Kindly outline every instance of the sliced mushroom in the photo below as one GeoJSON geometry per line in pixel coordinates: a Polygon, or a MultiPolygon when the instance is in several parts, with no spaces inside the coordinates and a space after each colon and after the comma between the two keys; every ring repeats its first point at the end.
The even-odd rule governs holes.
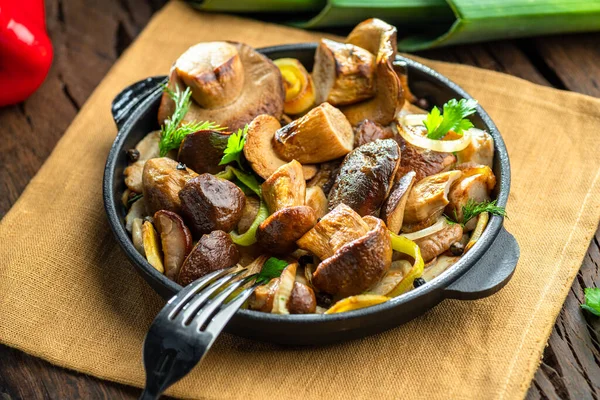
{"type": "Polygon", "coordinates": [[[332,162],[322,163],[314,177],[307,182],[307,187],[311,187],[316,186],[320,187],[327,196],[335,182],[335,180],[339,172],[341,165],[341,161],[337,160],[332,162]]]}
{"type": "Polygon", "coordinates": [[[391,127],[384,127],[377,123],[369,120],[363,120],[356,126],[355,131],[355,137],[354,146],[357,147],[367,143],[372,142],[378,139],[389,139],[394,138],[394,132],[391,127]]]}
{"type": "Polygon", "coordinates": [[[404,100],[401,83],[394,70],[392,63],[396,54],[396,28],[378,19],[369,19],[356,26],[347,38],[345,42],[362,48],[376,55],[375,66],[376,84],[375,88],[376,94],[373,98],[354,104],[342,107],[342,111],[353,126],[366,119],[376,122],[383,125],[387,125],[392,122],[397,111],[402,107],[404,100]]]}
{"type": "Polygon", "coordinates": [[[241,219],[246,197],[243,192],[234,184],[224,179],[218,178],[210,174],[203,174],[197,177],[190,179],[179,193],[182,213],[192,233],[197,236],[217,230],[232,231],[241,219]]]}
{"type": "Polygon", "coordinates": [[[295,282],[296,272],[298,265],[295,261],[284,268],[279,278],[279,283],[274,291],[273,300],[273,306],[271,312],[275,314],[289,314],[288,303],[290,301],[295,282]]]}
{"type": "MultiPolygon", "coordinates": [[[[448,194],[449,203],[446,207],[446,213],[451,216],[457,218],[458,222],[463,220],[463,208],[470,200],[478,203],[491,200],[490,194],[496,183],[496,179],[490,167],[482,165],[463,165],[456,167],[462,171],[462,176],[452,186],[448,194]]],[[[465,227],[468,231],[473,229],[475,225],[475,221],[469,221],[465,227]]]]}
{"type": "Polygon", "coordinates": [[[419,247],[424,261],[427,262],[439,255],[450,249],[451,245],[461,240],[463,233],[463,227],[459,224],[446,224],[443,229],[433,234],[417,240],[415,242],[419,247]]]}
{"type": "Polygon", "coordinates": [[[142,236],[144,251],[147,260],[155,269],[161,273],[164,273],[164,269],[158,236],[155,229],[150,221],[145,221],[142,226],[142,236]]]}
{"type": "Polygon", "coordinates": [[[313,209],[317,218],[322,218],[327,214],[328,210],[328,201],[326,196],[321,187],[317,186],[314,186],[306,188],[305,204],[313,209]]]}
{"type": "Polygon", "coordinates": [[[177,159],[182,163],[193,170],[198,173],[208,173],[215,174],[225,169],[225,165],[219,165],[228,141],[230,134],[212,130],[201,130],[193,133],[185,137],[180,146],[177,159]]]}
{"type": "Polygon", "coordinates": [[[250,297],[248,301],[248,307],[253,310],[270,313],[273,307],[274,294],[278,287],[279,283],[279,278],[272,278],[267,284],[258,286],[254,291],[250,297]]]}
{"type": "Polygon", "coordinates": [[[143,169],[146,161],[152,158],[159,157],[160,150],[159,152],[160,131],[153,131],[145,136],[135,147],[137,158],[132,164],[125,168],[124,172],[125,178],[125,183],[129,189],[137,193],[142,193],[143,189],[142,178],[143,169]]]}
{"type": "Polygon", "coordinates": [[[177,281],[180,285],[185,286],[197,279],[209,273],[214,271],[231,267],[239,261],[239,253],[237,248],[227,233],[218,230],[202,236],[185,260],[180,270],[177,281]]]}
{"type": "Polygon", "coordinates": [[[342,203],[323,217],[315,226],[301,237],[297,242],[298,246],[302,249],[308,250],[322,260],[326,259],[334,254],[338,250],[347,243],[354,241],[366,235],[370,228],[360,215],[349,207],[342,203]]]}
{"type": "Polygon", "coordinates": [[[423,273],[421,277],[427,282],[432,280],[441,274],[453,265],[460,260],[461,256],[452,256],[440,255],[430,264],[425,268],[423,273]]]}
{"type": "Polygon", "coordinates": [[[316,223],[317,218],[313,209],[305,205],[305,183],[300,165],[296,160],[278,168],[262,185],[262,193],[271,215],[259,225],[256,237],[259,244],[267,251],[278,254],[292,252],[296,246],[295,242],[316,223]]]}
{"type": "MultiPolygon", "coordinates": [[[[453,182],[460,178],[462,174],[460,171],[449,171],[430,176],[423,179],[415,184],[410,192],[405,208],[403,226],[403,231],[407,225],[409,226],[416,226],[425,221],[430,225],[436,222],[449,202],[448,197],[448,193],[453,182]]],[[[418,228],[424,228],[422,225],[418,228]]]]}
{"type": "MultiPolygon", "coordinates": [[[[410,171],[416,172],[416,180],[417,182],[428,176],[447,171],[456,163],[456,157],[450,153],[443,153],[417,147],[406,142],[399,134],[394,137],[400,147],[402,157],[397,174],[400,176],[404,175],[410,171]]],[[[398,129],[402,129],[400,126],[398,129]]]]}
{"type": "Polygon", "coordinates": [[[181,212],[181,203],[178,195],[179,191],[183,188],[187,181],[197,175],[194,171],[188,168],[182,169],[178,169],[178,162],[169,158],[164,157],[147,160],[143,172],[143,192],[147,210],[151,215],[158,211],[163,209],[179,213],[181,212]]]}
{"type": "Polygon", "coordinates": [[[162,250],[164,255],[164,261],[165,275],[171,279],[175,280],[185,259],[190,252],[193,246],[191,233],[179,215],[167,210],[159,210],[154,215],[154,221],[161,239],[162,250]]]}
{"type": "Polygon", "coordinates": [[[287,207],[291,207],[305,204],[305,200],[306,182],[304,178],[301,164],[294,160],[277,169],[261,186],[261,191],[264,200],[271,214],[283,209],[287,207]]]}
{"type": "Polygon", "coordinates": [[[405,206],[408,199],[408,196],[415,182],[416,173],[414,171],[410,171],[399,179],[392,188],[388,197],[382,206],[380,214],[381,218],[386,224],[389,230],[396,234],[400,232],[403,223],[405,206]]]}
{"type": "Polygon", "coordinates": [[[329,195],[329,209],[333,209],[341,203],[345,204],[362,216],[375,214],[389,194],[400,162],[400,150],[396,142],[392,138],[368,143],[355,149],[347,156],[342,164],[338,175],[329,195]]]}
{"type": "Polygon", "coordinates": [[[280,158],[290,161],[294,159],[304,164],[314,164],[333,160],[341,157],[352,151],[354,138],[351,125],[341,111],[327,103],[323,103],[310,111],[304,116],[277,130],[272,141],[273,148],[280,158]]]}
{"type": "Polygon", "coordinates": [[[131,232],[132,236],[132,241],[135,248],[145,257],[145,253],[143,241],[143,226],[144,220],[140,218],[136,218],[133,220],[131,232]]]}
{"type": "Polygon", "coordinates": [[[254,221],[259,210],[260,201],[257,197],[253,196],[247,196],[246,198],[245,205],[242,212],[242,216],[237,226],[237,233],[241,234],[245,233],[250,227],[254,221]]]}
{"type": "MultiPolygon", "coordinates": [[[[384,223],[378,218],[366,216],[362,219],[368,226],[368,232],[357,239],[349,242],[338,248],[333,255],[323,260],[312,275],[312,283],[319,290],[333,295],[343,297],[358,294],[363,292],[378,282],[388,270],[391,264],[392,256],[391,240],[384,223]]],[[[313,252],[312,248],[305,249],[313,252]]],[[[326,247],[322,244],[321,248],[326,247]]]]}
{"type": "MultiPolygon", "coordinates": [[[[314,313],[316,310],[316,297],[314,292],[311,288],[304,284],[297,281],[294,284],[286,306],[290,314],[301,314],[314,313]]],[[[272,313],[275,294],[279,286],[279,278],[273,278],[268,284],[257,287],[249,300],[249,309],[270,313],[272,313]]]]}
{"type": "Polygon", "coordinates": [[[375,58],[372,53],[360,47],[350,44],[337,42],[327,39],[322,39],[316,51],[313,73],[316,89],[316,104],[328,102],[334,105],[347,105],[371,98],[375,95],[375,58]]]}
{"type": "Polygon", "coordinates": [[[143,197],[134,202],[131,206],[125,218],[126,227],[127,231],[132,232],[133,222],[137,219],[143,219],[147,214],[146,207],[146,203],[143,197]]]}
{"type": "Polygon", "coordinates": [[[464,149],[458,152],[457,153],[457,162],[460,163],[472,162],[478,164],[492,167],[494,156],[494,142],[492,137],[485,131],[478,129],[470,129],[469,132],[471,136],[471,140],[468,146],[464,149]]]}
{"type": "Polygon", "coordinates": [[[279,68],[282,75],[285,91],[284,113],[295,115],[303,113],[309,109],[315,103],[315,91],[312,78],[300,61],[293,58],[282,58],[274,61],[275,65],[279,68]]]}
{"type": "MultiPolygon", "coordinates": [[[[276,131],[282,127],[277,118],[267,115],[259,115],[249,124],[244,149],[244,154],[246,158],[255,172],[264,179],[268,179],[275,170],[287,163],[277,155],[273,148],[272,141],[276,131]]],[[[305,179],[310,179],[316,174],[317,168],[313,165],[304,165],[303,170],[305,179]]]]}
{"type": "MultiPolygon", "coordinates": [[[[242,128],[260,114],[268,114],[278,118],[282,115],[285,95],[281,74],[278,68],[266,57],[247,45],[234,42],[209,42],[191,47],[175,64],[171,71],[168,85],[173,90],[177,87],[182,88],[189,85],[192,89],[194,100],[182,122],[203,121],[212,121],[233,131],[242,128]]],[[[174,112],[174,104],[166,92],[162,98],[158,115],[160,124],[174,112]]]]}

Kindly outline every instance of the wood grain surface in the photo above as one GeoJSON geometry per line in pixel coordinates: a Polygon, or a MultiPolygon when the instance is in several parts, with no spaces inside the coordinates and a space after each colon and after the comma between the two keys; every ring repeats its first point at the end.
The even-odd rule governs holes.
{"type": "MultiPolygon", "coordinates": [[[[54,45],[55,59],[47,80],[31,98],[21,104],[0,109],[0,218],[7,212],[43,163],[84,102],[114,62],[166,0],[46,0],[48,30],[54,45]]],[[[600,97],[600,34],[581,34],[495,42],[424,51],[418,54],[429,58],[477,66],[510,74],[543,85],[600,97]]],[[[557,321],[545,352],[542,363],[527,395],[528,399],[563,399],[580,400],[600,398],[600,319],[581,312],[579,305],[583,300],[583,288],[600,285],[600,229],[592,241],[582,266],[557,321]]],[[[0,345],[0,399],[135,399],[140,393],[139,389],[104,381],[60,368],[16,350],[0,345]]]]}

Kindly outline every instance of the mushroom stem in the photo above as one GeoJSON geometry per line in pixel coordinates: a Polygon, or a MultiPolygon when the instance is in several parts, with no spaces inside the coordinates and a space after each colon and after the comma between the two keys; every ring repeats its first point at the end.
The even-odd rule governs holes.
{"type": "Polygon", "coordinates": [[[305,205],[306,182],[303,174],[302,165],[298,162],[294,160],[277,169],[261,186],[262,194],[271,214],[288,207],[305,205]]]}

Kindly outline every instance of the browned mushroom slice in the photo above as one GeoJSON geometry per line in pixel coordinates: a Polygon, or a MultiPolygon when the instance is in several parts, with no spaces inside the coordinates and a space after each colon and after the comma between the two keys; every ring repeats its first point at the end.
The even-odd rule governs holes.
{"type": "Polygon", "coordinates": [[[297,242],[298,246],[302,249],[308,250],[313,254],[323,260],[333,255],[339,249],[346,244],[363,236],[369,231],[369,226],[354,210],[342,203],[323,217],[313,228],[302,236],[297,242]]]}
{"type": "Polygon", "coordinates": [[[446,224],[443,229],[435,233],[417,240],[415,241],[419,247],[424,261],[428,262],[449,249],[450,249],[451,245],[461,240],[463,233],[463,227],[459,224],[446,224]]]}
{"type": "MultiPolygon", "coordinates": [[[[458,180],[454,182],[448,194],[449,203],[445,210],[448,215],[457,218],[458,222],[463,220],[463,208],[470,200],[478,203],[491,200],[490,194],[496,184],[496,179],[490,167],[482,165],[466,165],[464,164],[457,167],[463,174],[458,180]]],[[[475,228],[475,219],[465,226],[467,231],[475,228]]]]}
{"type": "Polygon", "coordinates": [[[261,186],[261,192],[271,214],[279,210],[289,207],[301,205],[305,205],[305,197],[306,185],[301,164],[294,160],[277,169],[261,186]]]}
{"type": "Polygon", "coordinates": [[[318,186],[314,186],[306,188],[305,204],[313,209],[317,218],[322,218],[327,214],[328,210],[328,201],[326,196],[323,190],[318,186]]]}
{"type": "Polygon", "coordinates": [[[350,44],[336,42],[328,39],[322,39],[316,51],[313,75],[316,89],[316,104],[328,102],[334,105],[346,105],[355,103],[375,96],[374,72],[375,58],[372,53],[360,47],[350,44]]]}
{"type": "MultiPolygon", "coordinates": [[[[273,148],[272,140],[276,132],[281,126],[277,118],[267,115],[259,115],[249,124],[244,149],[244,155],[255,172],[264,179],[268,179],[277,169],[287,163],[277,155],[273,148]]],[[[313,165],[303,165],[303,171],[305,179],[310,179],[316,174],[317,168],[313,165]]]]}
{"type": "Polygon", "coordinates": [[[342,157],[351,151],[353,147],[353,132],[350,124],[342,112],[328,103],[323,103],[309,112],[304,116],[277,130],[274,136],[272,145],[279,157],[285,160],[290,160],[294,159],[304,164],[314,164],[333,160],[342,157]]]}
{"type": "Polygon", "coordinates": [[[414,171],[410,171],[399,179],[393,186],[387,199],[383,205],[380,214],[381,218],[386,224],[389,230],[396,234],[400,232],[403,222],[405,206],[410,192],[415,182],[415,177],[416,175],[414,171]]]}
{"type": "MultiPolygon", "coordinates": [[[[282,115],[285,96],[283,81],[279,69],[266,57],[247,45],[234,42],[213,42],[194,46],[184,54],[185,65],[177,61],[171,71],[169,78],[169,87],[174,90],[177,86],[183,89],[186,85],[183,81],[190,83],[195,98],[182,122],[211,121],[232,131],[242,128],[260,114],[268,114],[278,118],[282,115]],[[216,77],[215,81],[205,79],[212,76],[216,77]],[[238,91],[240,82],[242,82],[241,91],[238,91]],[[198,75],[195,71],[202,71],[198,75]],[[226,52],[221,51],[225,48],[226,52]]],[[[172,115],[174,108],[172,99],[165,93],[162,97],[158,115],[160,123],[172,115]]]]}
{"type": "Polygon", "coordinates": [[[184,262],[180,270],[177,281],[180,285],[185,286],[197,279],[209,273],[214,271],[231,267],[235,265],[239,260],[239,255],[238,250],[228,234],[222,231],[214,231],[209,234],[203,235],[187,257],[184,262]]]}
{"type": "Polygon", "coordinates": [[[165,275],[174,281],[179,273],[180,268],[193,246],[191,233],[179,215],[167,210],[160,210],[154,214],[154,222],[160,235],[162,249],[164,256],[164,261],[165,275]]]}
{"type": "Polygon", "coordinates": [[[375,97],[358,103],[342,107],[342,111],[353,126],[366,119],[385,125],[393,121],[396,111],[400,109],[404,102],[404,98],[400,81],[394,70],[392,63],[396,53],[396,28],[378,19],[369,19],[356,26],[346,39],[346,43],[361,47],[376,55],[375,67],[376,91],[375,97]]]}
{"type": "Polygon", "coordinates": [[[301,166],[297,161],[293,161],[278,168],[262,185],[262,193],[271,215],[259,225],[256,237],[259,244],[266,250],[273,253],[281,254],[293,251],[296,246],[295,242],[316,223],[317,218],[313,209],[305,205],[305,180],[303,179],[301,166]]]}
{"type": "Polygon", "coordinates": [[[240,95],[244,82],[244,76],[242,62],[237,48],[232,44],[225,42],[207,42],[194,45],[184,52],[176,61],[174,67],[178,75],[186,86],[191,88],[193,98],[201,108],[216,108],[223,107],[231,103],[240,95]]]}
{"type": "Polygon", "coordinates": [[[453,182],[459,178],[463,174],[459,171],[449,171],[426,177],[415,184],[410,192],[405,208],[403,225],[416,225],[428,220],[428,224],[433,224],[442,213],[449,201],[447,196],[453,182]]]}
{"type": "Polygon", "coordinates": [[[135,149],[136,156],[135,161],[124,170],[125,182],[129,189],[137,193],[142,193],[143,189],[142,176],[145,163],[148,159],[159,157],[159,149],[160,131],[153,131],[145,136],[141,141],[136,144],[135,149]]]}
{"type": "Polygon", "coordinates": [[[179,163],[169,158],[164,157],[147,160],[144,167],[142,179],[143,183],[143,192],[147,210],[151,215],[160,210],[168,210],[177,213],[181,213],[181,202],[178,195],[180,190],[183,188],[188,180],[199,175],[189,168],[178,168],[179,163]]]}
{"type": "Polygon", "coordinates": [[[271,215],[259,225],[257,232],[257,242],[266,250],[276,254],[283,254],[291,252],[295,249],[297,240],[317,223],[317,218],[313,209],[307,206],[295,206],[282,209],[271,215]]]}
{"type": "Polygon", "coordinates": [[[247,196],[246,199],[245,205],[242,212],[242,216],[237,226],[237,233],[241,234],[245,233],[251,226],[254,221],[259,210],[260,205],[260,201],[257,197],[253,196],[247,196]]]}
{"type": "Polygon", "coordinates": [[[457,162],[460,163],[472,162],[478,164],[485,165],[492,167],[494,156],[494,141],[490,134],[482,130],[473,128],[470,132],[471,139],[469,145],[464,149],[458,152],[457,153],[457,162]]]}
{"type": "Polygon", "coordinates": [[[219,165],[228,141],[230,134],[211,130],[198,131],[186,136],[181,143],[178,154],[178,160],[193,170],[198,173],[208,173],[215,174],[225,169],[225,165],[219,165]]]}
{"type": "Polygon", "coordinates": [[[387,139],[394,138],[394,131],[389,127],[384,127],[377,123],[369,120],[363,120],[356,126],[355,131],[355,137],[354,146],[358,147],[364,144],[374,141],[378,139],[387,139]]]}
{"type": "Polygon", "coordinates": [[[375,214],[389,194],[400,160],[400,150],[396,142],[392,138],[368,143],[355,149],[345,158],[329,196],[329,207],[331,210],[343,202],[362,216],[375,214]]]}
{"type": "Polygon", "coordinates": [[[195,178],[190,179],[179,193],[181,204],[182,213],[193,234],[197,236],[217,230],[229,231],[233,230],[241,218],[245,202],[245,195],[236,185],[226,180],[218,178],[210,174],[203,174],[195,178]]]}
{"type": "MultiPolygon", "coordinates": [[[[411,171],[416,172],[416,180],[417,182],[428,176],[449,170],[456,163],[456,157],[450,153],[443,153],[417,147],[407,143],[401,136],[397,135],[394,138],[400,146],[402,157],[397,175],[401,176],[411,171]]],[[[402,129],[400,126],[398,129],[402,129]]]]}
{"type": "Polygon", "coordinates": [[[378,282],[389,269],[392,259],[391,239],[383,221],[375,217],[367,216],[363,218],[369,227],[369,231],[363,236],[342,246],[330,257],[325,259],[319,264],[312,277],[312,283],[317,289],[333,295],[344,297],[358,294],[363,292],[378,282]]]}
{"type": "MultiPolygon", "coordinates": [[[[287,303],[287,308],[290,314],[301,314],[314,313],[316,309],[316,297],[314,292],[311,288],[304,284],[296,281],[295,282],[287,303]]],[[[275,294],[279,287],[279,278],[274,278],[266,284],[256,288],[253,294],[249,299],[249,309],[270,313],[273,309],[273,305],[275,294]]]]}

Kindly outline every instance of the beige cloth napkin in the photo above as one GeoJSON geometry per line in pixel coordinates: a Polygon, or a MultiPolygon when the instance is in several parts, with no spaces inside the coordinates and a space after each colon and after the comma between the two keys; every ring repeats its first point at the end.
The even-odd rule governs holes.
{"type": "MultiPolygon", "coordinates": [[[[600,159],[600,100],[546,88],[509,76],[465,66],[425,61],[429,65],[453,79],[479,100],[497,124],[507,144],[511,158],[513,180],[506,225],[521,245],[521,259],[512,281],[499,293],[479,301],[446,301],[422,317],[385,333],[348,343],[316,348],[294,348],[263,344],[226,335],[219,339],[201,366],[169,391],[171,395],[206,399],[253,399],[276,398],[294,399],[491,398],[521,398],[526,393],[555,320],[600,218],[600,187],[598,182],[600,159]]],[[[232,39],[258,46],[318,40],[318,34],[227,16],[195,13],[179,2],[169,3],[153,20],[96,89],[36,177],[0,224],[0,341],[61,366],[130,385],[143,386],[142,341],[149,324],[163,302],[135,272],[113,238],[103,211],[101,185],[104,163],[116,131],[110,112],[111,99],[125,86],[144,77],[166,73],[173,60],[190,45],[200,41],[232,39]]]]}

